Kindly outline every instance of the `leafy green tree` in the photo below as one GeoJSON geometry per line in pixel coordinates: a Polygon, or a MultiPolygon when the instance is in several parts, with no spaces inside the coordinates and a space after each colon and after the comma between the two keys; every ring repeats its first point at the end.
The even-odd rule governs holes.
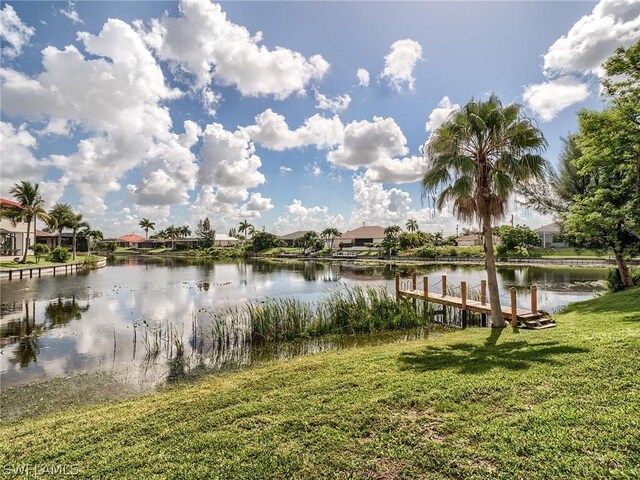
{"type": "Polygon", "coordinates": [[[385,254],[394,255],[398,252],[399,248],[399,241],[397,233],[392,230],[388,231],[390,227],[385,230],[385,236],[381,243],[381,248],[385,254]]]}
{"type": "Polygon", "coordinates": [[[165,238],[172,240],[171,247],[173,250],[175,247],[175,241],[179,236],[179,229],[173,225],[170,225],[170,226],[166,228],[163,232],[164,232],[165,238]]]}
{"type": "Polygon", "coordinates": [[[591,177],[591,183],[583,194],[575,196],[567,214],[563,215],[563,234],[575,243],[584,247],[611,249],[615,257],[619,276],[624,286],[633,286],[633,279],[629,272],[626,258],[640,251],[640,196],[637,172],[640,150],[640,131],[621,108],[613,107],[600,112],[594,111],[583,111],[579,113],[579,122],[580,130],[578,140],[583,154],[575,161],[581,175],[591,177]]]}
{"type": "Polygon", "coordinates": [[[87,243],[88,248],[88,252],[91,256],[91,251],[92,243],[99,240],[103,240],[104,237],[102,232],[99,230],[92,230],[89,228],[85,228],[84,230],[80,231],[78,235],[87,239],[87,243]]]}
{"type": "Polygon", "coordinates": [[[151,230],[155,230],[155,227],[156,223],[151,221],[147,218],[143,218],[139,223],[140,227],[145,230],[145,237],[148,238],[148,232],[151,228],[151,230]]]}
{"type": "Polygon", "coordinates": [[[50,257],[51,261],[59,263],[64,263],[68,262],[71,258],[71,254],[67,248],[58,246],[51,252],[50,257]]]}
{"type": "Polygon", "coordinates": [[[301,239],[301,246],[305,249],[313,248],[314,250],[322,247],[322,242],[316,231],[307,231],[301,239]]]}
{"type": "Polygon", "coordinates": [[[228,235],[233,238],[236,238],[238,234],[236,229],[235,227],[231,227],[229,230],[228,235]]]}
{"type": "Polygon", "coordinates": [[[407,220],[406,225],[406,230],[411,233],[419,231],[419,229],[417,221],[415,218],[412,218],[407,220]]]}
{"type": "Polygon", "coordinates": [[[502,245],[508,250],[512,250],[518,247],[534,246],[540,244],[540,235],[529,227],[522,225],[518,225],[514,227],[506,225],[497,228],[496,231],[497,235],[500,239],[502,245]]]}
{"type": "Polygon", "coordinates": [[[251,243],[253,250],[257,252],[273,248],[285,246],[285,242],[280,239],[275,235],[267,232],[261,232],[259,231],[254,233],[251,243]]]}
{"type": "Polygon", "coordinates": [[[39,243],[37,243],[33,245],[32,249],[36,260],[36,264],[40,262],[41,257],[50,253],[50,251],[49,247],[45,244],[39,243]]]}
{"type": "Polygon", "coordinates": [[[9,191],[14,197],[20,205],[20,207],[6,206],[3,205],[1,215],[7,217],[15,225],[19,220],[27,223],[26,243],[23,256],[21,263],[26,264],[30,241],[32,220],[34,223],[34,232],[35,230],[35,221],[39,218],[46,222],[50,222],[51,218],[44,208],[44,201],[39,192],[39,184],[33,184],[27,181],[22,181],[13,185],[9,191]]]}
{"type": "Polygon", "coordinates": [[[460,220],[471,223],[477,221],[482,225],[487,275],[490,298],[492,327],[501,327],[506,325],[502,312],[495,261],[492,232],[493,222],[503,218],[509,201],[518,185],[533,178],[542,178],[547,162],[539,155],[546,147],[546,142],[541,131],[523,113],[522,106],[515,104],[503,106],[497,96],[493,95],[486,101],[470,101],[461,110],[454,113],[434,133],[425,146],[425,153],[429,162],[429,168],[422,180],[422,186],[425,193],[437,195],[437,209],[442,210],[449,202],[453,203],[454,212],[460,220]]]}
{"type": "Polygon", "coordinates": [[[216,232],[211,226],[209,218],[208,217],[202,220],[199,220],[195,230],[195,234],[199,241],[201,248],[207,248],[212,247],[215,243],[215,238],[216,232]]]}

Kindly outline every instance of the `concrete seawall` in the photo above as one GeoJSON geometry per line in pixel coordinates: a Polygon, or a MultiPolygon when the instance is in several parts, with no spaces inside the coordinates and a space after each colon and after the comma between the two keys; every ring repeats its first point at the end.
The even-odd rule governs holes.
{"type": "MultiPolygon", "coordinates": [[[[86,266],[84,262],[76,262],[57,265],[43,266],[30,266],[22,268],[17,268],[0,270],[0,280],[14,280],[28,278],[41,277],[47,275],[53,276],[66,275],[86,270],[86,266]]],[[[98,257],[96,260],[95,268],[102,268],[106,266],[108,260],[104,257],[98,257]]]]}

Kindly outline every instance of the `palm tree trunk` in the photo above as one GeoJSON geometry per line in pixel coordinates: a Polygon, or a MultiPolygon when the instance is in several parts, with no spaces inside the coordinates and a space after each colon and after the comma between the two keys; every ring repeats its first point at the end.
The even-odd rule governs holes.
{"type": "Polygon", "coordinates": [[[615,251],[615,257],[618,271],[620,276],[621,282],[625,287],[634,287],[633,279],[630,275],[628,266],[626,262],[622,253],[615,251]]]}
{"type": "Polygon", "coordinates": [[[75,229],[74,228],[73,235],[73,242],[72,246],[73,254],[73,260],[77,259],[76,258],[76,235],[77,233],[75,229]]]}
{"type": "Polygon", "coordinates": [[[61,241],[62,229],[60,229],[59,232],[58,236],[58,240],[57,247],[60,247],[61,245],[61,241]]]}
{"type": "Polygon", "coordinates": [[[507,324],[502,313],[502,309],[500,299],[493,245],[493,239],[491,227],[491,217],[486,213],[483,217],[483,224],[484,246],[486,262],[487,280],[491,310],[491,323],[493,328],[504,328],[507,324]]]}
{"type": "Polygon", "coordinates": [[[31,219],[30,217],[27,223],[27,236],[26,236],[24,252],[22,261],[21,262],[22,264],[26,264],[28,251],[30,240],[31,219]]]}

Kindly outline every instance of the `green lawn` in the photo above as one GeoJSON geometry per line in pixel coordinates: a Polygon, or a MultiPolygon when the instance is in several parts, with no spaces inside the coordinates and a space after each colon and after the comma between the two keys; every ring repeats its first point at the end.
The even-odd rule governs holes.
{"type": "Polygon", "coordinates": [[[303,249],[296,247],[276,247],[268,249],[258,252],[262,255],[276,255],[280,253],[297,254],[303,254],[303,249]]]}
{"type": "Polygon", "coordinates": [[[476,478],[533,479],[640,478],[640,288],[574,305],[557,317],[558,327],[544,331],[469,329],[414,342],[338,351],[271,363],[246,371],[213,376],[158,393],[96,407],[73,408],[59,413],[0,426],[0,464],[77,465],[81,478],[304,478],[476,478]]]}
{"type": "MultiPolygon", "coordinates": [[[[0,269],[10,269],[31,268],[36,267],[55,266],[68,265],[72,263],[80,263],[84,262],[86,255],[76,255],[76,261],[69,260],[69,262],[63,263],[52,262],[46,259],[46,257],[42,257],[38,263],[36,263],[35,256],[28,255],[26,264],[19,263],[12,260],[6,261],[0,261],[0,269]]],[[[94,258],[102,258],[100,257],[96,257],[94,254],[94,258]]],[[[22,258],[20,255],[20,259],[22,258]]]]}
{"type": "Polygon", "coordinates": [[[589,249],[563,248],[552,249],[532,248],[529,252],[538,252],[542,253],[542,257],[553,258],[607,258],[607,254],[603,252],[589,249]]]}

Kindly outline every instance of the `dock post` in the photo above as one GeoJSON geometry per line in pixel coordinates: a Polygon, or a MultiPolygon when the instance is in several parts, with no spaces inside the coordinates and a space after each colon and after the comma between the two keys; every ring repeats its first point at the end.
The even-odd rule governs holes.
{"type": "Polygon", "coordinates": [[[395,285],[396,299],[399,299],[400,297],[400,276],[398,272],[396,272],[395,279],[395,285]]]}
{"type": "Polygon", "coordinates": [[[429,297],[429,281],[427,276],[423,277],[423,285],[424,295],[425,301],[427,301],[429,297]]]}
{"type": "Polygon", "coordinates": [[[446,296],[447,284],[447,279],[446,275],[442,275],[442,297],[444,297],[446,296]]]}
{"type": "Polygon", "coordinates": [[[533,313],[537,313],[538,309],[537,304],[537,286],[533,285],[530,287],[531,291],[531,310],[533,313]]]}
{"type": "Polygon", "coordinates": [[[23,271],[21,268],[20,273],[20,279],[24,278],[23,277],[23,271]]]}
{"type": "Polygon", "coordinates": [[[513,287],[510,288],[511,311],[511,324],[513,327],[517,327],[517,321],[518,323],[517,314],[517,308],[516,289],[513,287]]]}
{"type": "Polygon", "coordinates": [[[481,280],[480,289],[480,300],[482,305],[486,305],[486,280],[481,280]]]}
{"type": "Polygon", "coordinates": [[[12,272],[13,271],[9,270],[8,275],[9,275],[8,279],[11,280],[12,280],[12,272]]]}
{"type": "Polygon", "coordinates": [[[415,270],[412,274],[412,289],[413,291],[417,290],[417,280],[416,273],[415,270]]]}
{"type": "Polygon", "coordinates": [[[466,309],[467,305],[467,283],[463,281],[461,283],[461,296],[462,318],[462,328],[467,328],[467,319],[468,313],[466,309]]]}

